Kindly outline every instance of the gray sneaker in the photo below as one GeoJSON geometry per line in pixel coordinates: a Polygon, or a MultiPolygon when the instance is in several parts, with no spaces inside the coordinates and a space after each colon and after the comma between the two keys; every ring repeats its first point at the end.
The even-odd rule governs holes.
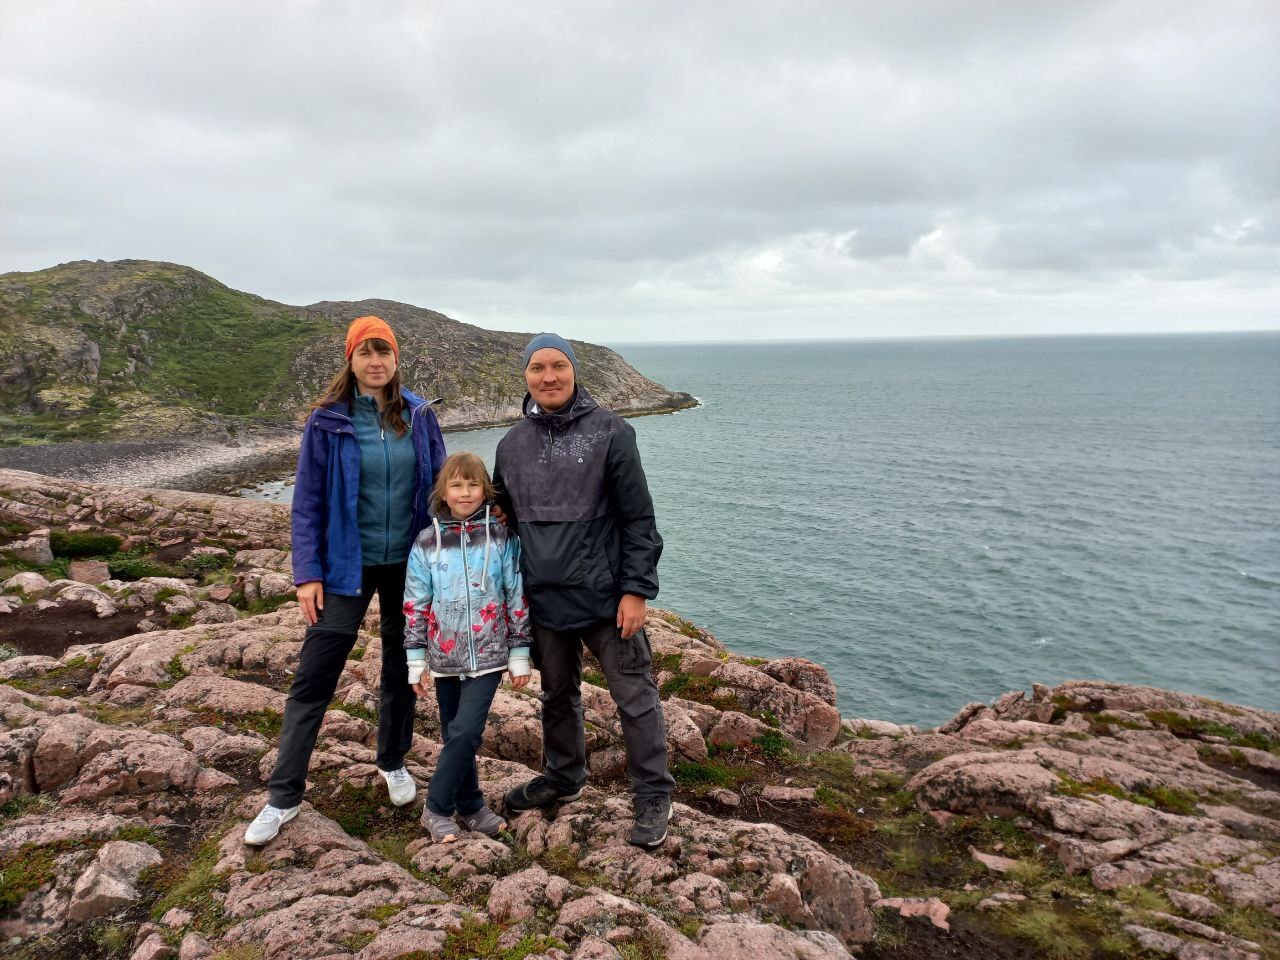
{"type": "Polygon", "coordinates": [[[427,829],[432,841],[436,843],[449,843],[458,840],[460,835],[459,827],[452,817],[433,813],[429,808],[424,806],[421,821],[423,827],[427,829]]]}
{"type": "Polygon", "coordinates": [[[635,818],[629,841],[633,845],[648,849],[656,847],[665,840],[672,813],[670,797],[647,797],[637,799],[634,804],[635,818]]]}
{"type": "Polygon", "coordinates": [[[490,837],[495,837],[507,826],[506,822],[487,807],[483,806],[477,811],[468,815],[462,815],[458,817],[466,828],[472,831],[478,832],[490,837]]]}

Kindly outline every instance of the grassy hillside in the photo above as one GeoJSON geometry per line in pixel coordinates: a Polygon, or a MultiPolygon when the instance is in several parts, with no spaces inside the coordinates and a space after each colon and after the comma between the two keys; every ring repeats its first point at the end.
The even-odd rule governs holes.
{"type": "MultiPolygon", "coordinates": [[[[519,354],[529,334],[486,331],[423,308],[381,300],[290,306],[231,289],[198,271],[180,265],[143,261],[79,262],[33,272],[0,274],[0,445],[70,440],[166,437],[213,429],[233,433],[242,428],[292,424],[342,362],[342,337],[351,318],[373,312],[386,318],[396,329],[404,360],[402,372],[408,386],[423,395],[446,397],[440,413],[445,425],[460,426],[507,421],[517,416],[524,387],[517,371],[519,354]]],[[[633,411],[680,407],[691,401],[643,378],[609,349],[581,344],[581,378],[607,405],[633,411]]]]}

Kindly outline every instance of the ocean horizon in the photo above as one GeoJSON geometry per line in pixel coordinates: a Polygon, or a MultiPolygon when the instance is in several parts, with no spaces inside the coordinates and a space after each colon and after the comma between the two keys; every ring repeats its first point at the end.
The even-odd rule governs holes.
{"type": "MultiPolygon", "coordinates": [[[[1271,709],[1280,708],[1280,331],[1234,333],[1128,334],[613,345],[644,375],[700,398],[698,409],[633,419],[666,546],[657,601],[711,631],[738,654],[765,657],[803,656],[825,665],[839,686],[841,714],[934,725],[967,702],[1074,677],[1151,684],[1271,709]]],[[[473,450],[490,462],[503,429],[449,433],[448,450],[473,450]]],[[[288,500],[287,477],[247,494],[288,500]]]]}

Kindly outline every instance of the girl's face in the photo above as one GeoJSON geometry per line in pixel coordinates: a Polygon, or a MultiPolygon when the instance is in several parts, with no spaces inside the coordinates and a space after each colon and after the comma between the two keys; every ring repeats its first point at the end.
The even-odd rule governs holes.
{"type": "Polygon", "coordinates": [[[372,341],[366,340],[359,345],[353,353],[351,363],[353,373],[362,393],[369,394],[381,394],[395,375],[397,368],[396,356],[389,347],[380,350],[375,347],[372,341]]]}
{"type": "Polygon", "coordinates": [[[446,482],[445,501],[455,519],[465,519],[473,514],[484,502],[483,485],[477,480],[460,476],[455,476],[446,482]]]}

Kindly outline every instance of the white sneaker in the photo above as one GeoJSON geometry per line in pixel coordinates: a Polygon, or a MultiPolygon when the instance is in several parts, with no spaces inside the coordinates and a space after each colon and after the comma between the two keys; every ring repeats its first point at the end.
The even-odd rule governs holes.
{"type": "Polygon", "coordinates": [[[300,810],[300,806],[282,809],[267,804],[247,828],[244,837],[244,842],[249,845],[256,846],[264,845],[276,837],[282,825],[295,817],[300,810]]]}
{"type": "Polygon", "coordinates": [[[406,768],[402,767],[390,772],[379,769],[379,772],[387,783],[390,799],[394,806],[401,807],[412,803],[416,796],[416,784],[406,768]]]}

